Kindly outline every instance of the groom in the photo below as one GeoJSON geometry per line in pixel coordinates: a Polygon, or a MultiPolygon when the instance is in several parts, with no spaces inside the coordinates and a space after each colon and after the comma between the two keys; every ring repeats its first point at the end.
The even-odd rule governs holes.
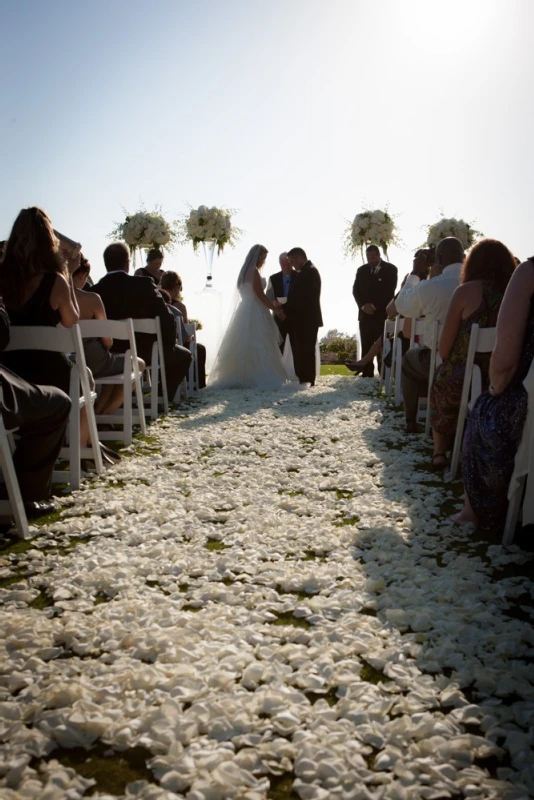
{"type": "Polygon", "coordinates": [[[318,270],[307,257],[303,248],[295,247],[287,253],[289,261],[296,273],[290,287],[287,302],[278,313],[283,321],[287,316],[289,335],[293,356],[295,371],[301,384],[307,384],[314,385],[316,376],[316,346],[318,330],[323,324],[320,305],[321,279],[318,270]]]}

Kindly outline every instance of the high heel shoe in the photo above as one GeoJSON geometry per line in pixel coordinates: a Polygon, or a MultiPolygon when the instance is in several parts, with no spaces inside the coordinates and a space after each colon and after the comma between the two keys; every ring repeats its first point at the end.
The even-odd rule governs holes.
{"type": "Polygon", "coordinates": [[[350,370],[356,374],[360,374],[363,372],[364,366],[359,361],[357,362],[345,362],[345,366],[350,370]]]}

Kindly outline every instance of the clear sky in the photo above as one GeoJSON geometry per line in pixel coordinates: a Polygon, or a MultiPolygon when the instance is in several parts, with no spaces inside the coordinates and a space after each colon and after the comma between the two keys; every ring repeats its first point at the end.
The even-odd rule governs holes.
{"type": "MultiPolygon", "coordinates": [[[[83,244],[97,278],[103,271],[101,255],[113,224],[143,201],[148,209],[160,203],[171,220],[199,203],[233,207],[244,237],[215,264],[215,283],[228,298],[247,250],[258,241],[271,250],[265,274],[276,271],[278,252],[297,245],[305,248],[322,273],[325,327],[355,332],[357,324],[351,290],[357,263],[343,257],[342,239],[346,221],[366,206],[387,207],[398,219],[403,245],[388,254],[403,276],[410,268],[412,251],[424,240],[424,227],[441,216],[462,216],[488,235],[501,239],[522,259],[534,253],[532,222],[534,102],[533,0],[264,0],[150,0],[0,0],[2,40],[0,51],[1,147],[0,238],[5,238],[20,207],[37,204],[49,211],[55,227],[83,244]]],[[[189,306],[204,283],[204,263],[183,245],[166,258],[166,265],[181,272],[189,306]]]]}

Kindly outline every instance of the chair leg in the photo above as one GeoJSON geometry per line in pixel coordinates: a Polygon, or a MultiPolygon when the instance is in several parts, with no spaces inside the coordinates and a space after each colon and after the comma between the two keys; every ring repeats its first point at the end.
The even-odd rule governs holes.
{"type": "Polygon", "coordinates": [[[402,403],[402,382],[401,378],[402,362],[402,345],[400,339],[397,338],[395,346],[396,347],[395,370],[395,396],[394,401],[396,406],[401,405],[402,403]]]}
{"type": "Polygon", "coordinates": [[[153,362],[152,375],[151,404],[151,419],[153,420],[157,419],[158,413],[158,406],[159,384],[159,361],[153,362]]]}
{"type": "Polygon", "coordinates": [[[456,476],[459,463],[461,447],[465,422],[467,414],[467,409],[461,407],[458,418],[451,460],[450,473],[450,480],[453,481],[456,476]]]}
{"type": "Polygon", "coordinates": [[[509,502],[502,542],[503,545],[508,545],[512,543],[515,533],[520,511],[526,480],[526,476],[524,476],[519,479],[519,484],[516,488],[509,502]]]}
{"type": "MultiPolygon", "coordinates": [[[[141,377],[137,376],[134,381],[134,385],[136,397],[137,404],[139,411],[139,422],[141,429],[142,435],[146,435],[147,431],[146,424],[146,420],[144,407],[142,390],[141,381],[141,377]]],[[[130,395],[131,393],[131,386],[130,388],[130,395]]]]}
{"type": "Polygon", "coordinates": [[[80,488],[81,476],[80,429],[80,412],[79,403],[73,402],[69,417],[69,481],[72,490],[76,490],[80,488]]]}
{"type": "Polygon", "coordinates": [[[24,507],[8,441],[6,436],[5,431],[0,431],[0,450],[1,466],[6,486],[8,496],[17,531],[18,538],[23,539],[29,539],[30,535],[26,513],[24,507]]]}
{"type": "Polygon", "coordinates": [[[133,439],[132,420],[132,388],[128,381],[125,378],[124,385],[123,416],[123,440],[125,445],[127,446],[131,445],[133,439]]]}

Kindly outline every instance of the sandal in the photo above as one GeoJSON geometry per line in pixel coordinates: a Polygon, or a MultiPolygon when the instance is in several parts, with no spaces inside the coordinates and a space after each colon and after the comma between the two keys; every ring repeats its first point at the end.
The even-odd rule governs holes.
{"type": "Polygon", "coordinates": [[[446,469],[448,466],[448,461],[446,453],[435,453],[432,457],[431,461],[431,465],[432,469],[438,471],[446,469]],[[442,461],[435,461],[438,459],[442,459],[442,461]]]}

